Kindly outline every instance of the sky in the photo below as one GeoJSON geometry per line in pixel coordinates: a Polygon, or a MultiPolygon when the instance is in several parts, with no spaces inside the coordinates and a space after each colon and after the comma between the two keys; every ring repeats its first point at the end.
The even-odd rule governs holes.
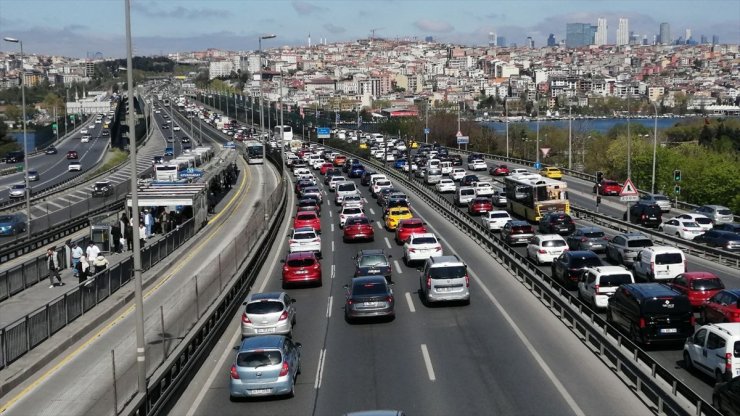
{"type": "MultiPolygon", "coordinates": [[[[263,42],[264,49],[285,46],[306,46],[309,34],[314,45],[322,38],[328,43],[368,38],[374,28],[376,37],[420,39],[430,36],[436,41],[474,46],[487,44],[489,31],[506,37],[508,43],[523,45],[528,35],[534,39],[536,48],[543,45],[551,32],[557,40],[564,39],[566,23],[595,23],[600,16],[608,19],[608,43],[615,43],[618,18],[629,18],[629,29],[652,40],[662,22],[669,22],[673,39],[683,36],[688,27],[697,41],[701,35],[718,35],[721,43],[740,44],[740,0],[734,0],[445,0],[131,0],[131,14],[134,55],[153,55],[201,50],[212,48],[240,51],[257,49],[259,36],[270,33],[278,37],[263,42]]],[[[125,57],[125,0],[0,0],[0,36],[19,38],[24,42],[24,52],[85,58],[97,55],[116,58],[125,57]]],[[[9,52],[18,47],[14,44],[1,42],[0,51],[9,52]]]]}

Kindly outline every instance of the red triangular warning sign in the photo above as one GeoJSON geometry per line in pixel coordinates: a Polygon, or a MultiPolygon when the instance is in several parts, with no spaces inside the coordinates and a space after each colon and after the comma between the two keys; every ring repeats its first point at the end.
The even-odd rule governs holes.
{"type": "Polygon", "coordinates": [[[636,196],[639,194],[638,193],[635,187],[630,178],[628,178],[623,185],[619,195],[622,196],[636,196]]]}

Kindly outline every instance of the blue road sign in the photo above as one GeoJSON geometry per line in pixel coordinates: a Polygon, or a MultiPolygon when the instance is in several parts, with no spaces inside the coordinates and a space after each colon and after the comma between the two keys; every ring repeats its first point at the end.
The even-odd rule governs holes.
{"type": "Polygon", "coordinates": [[[235,143],[232,141],[228,141],[224,146],[224,148],[231,149],[235,149],[236,147],[235,143]]]}
{"type": "Polygon", "coordinates": [[[204,172],[201,170],[193,168],[189,168],[183,171],[180,171],[180,177],[183,178],[198,178],[203,176],[204,172]]]}
{"type": "Polygon", "coordinates": [[[317,138],[330,138],[331,130],[330,128],[326,127],[317,127],[317,138]]]}
{"type": "Polygon", "coordinates": [[[539,162],[535,162],[534,167],[536,169],[541,169],[541,163],[539,162]]]}
{"type": "Polygon", "coordinates": [[[424,130],[424,134],[428,134],[430,133],[430,129],[429,128],[425,128],[424,130]]]}

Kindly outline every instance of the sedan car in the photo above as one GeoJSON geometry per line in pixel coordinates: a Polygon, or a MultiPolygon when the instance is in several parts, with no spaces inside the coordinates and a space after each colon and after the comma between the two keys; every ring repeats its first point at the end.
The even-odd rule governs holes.
{"type": "Polygon", "coordinates": [[[725,289],[720,291],[710,298],[704,304],[704,308],[702,312],[703,324],[711,323],[728,322],[740,322],[740,290],[736,289],[725,289]]]}
{"type": "Polygon", "coordinates": [[[603,263],[597,254],[591,251],[566,251],[551,263],[551,274],[552,278],[559,282],[564,286],[568,288],[575,288],[582,276],[586,268],[599,267],[603,265],[603,263]]]}
{"type": "Polygon", "coordinates": [[[307,196],[299,199],[297,205],[297,209],[300,213],[300,211],[315,211],[320,217],[321,209],[321,204],[319,200],[313,196],[307,196]]]}
{"type": "Polygon", "coordinates": [[[460,181],[460,180],[467,175],[466,170],[461,168],[453,168],[450,174],[449,173],[449,177],[453,179],[453,181],[460,181]]]}
{"type": "Polygon", "coordinates": [[[605,251],[608,238],[602,229],[595,227],[579,227],[570,235],[566,239],[570,250],[590,250],[596,252],[603,252],[605,251]]]}
{"type": "Polygon", "coordinates": [[[77,151],[71,150],[69,150],[66,155],[66,159],[76,159],[78,158],[78,154],[77,151]]]}
{"type": "Polygon", "coordinates": [[[704,233],[704,231],[700,225],[693,221],[674,218],[663,222],[658,226],[658,230],[670,235],[674,235],[687,240],[692,240],[696,237],[704,233]]]}
{"type": "Polygon", "coordinates": [[[322,286],[322,272],[319,260],[314,253],[308,252],[297,252],[293,253],[289,253],[283,261],[282,276],[282,285],[283,289],[300,284],[309,284],[318,286],[322,286]]]}
{"type": "Polygon", "coordinates": [[[491,182],[485,181],[480,181],[473,184],[475,190],[476,196],[490,197],[494,194],[495,190],[491,182]]]}
{"type": "Polygon", "coordinates": [[[455,191],[456,187],[456,186],[455,182],[451,179],[447,178],[442,178],[435,186],[436,191],[440,193],[451,193],[455,191]]]}
{"type": "Polygon", "coordinates": [[[490,231],[499,231],[503,228],[505,224],[513,219],[507,211],[503,210],[496,210],[494,211],[490,211],[482,216],[482,221],[490,231]]]}
{"type": "Polygon", "coordinates": [[[501,230],[501,237],[508,245],[520,244],[522,243],[527,244],[531,238],[535,235],[533,227],[529,223],[525,221],[514,220],[506,223],[501,230]]]}
{"type": "Polygon", "coordinates": [[[44,151],[45,154],[49,155],[53,154],[57,154],[58,152],[55,146],[51,145],[52,146],[48,146],[44,151]]]}
{"type": "Polygon", "coordinates": [[[394,298],[391,286],[383,276],[365,276],[352,279],[351,283],[345,286],[346,291],[345,312],[345,320],[350,323],[359,318],[371,318],[384,317],[392,320],[395,316],[394,305],[394,298]]]}
{"type": "Polygon", "coordinates": [[[555,179],[562,179],[563,175],[562,171],[558,168],[554,167],[545,167],[540,170],[540,174],[548,178],[555,179]]]}
{"type": "Polygon", "coordinates": [[[297,375],[300,371],[301,344],[293,341],[290,337],[275,335],[267,335],[243,340],[236,355],[235,360],[230,369],[229,395],[232,402],[242,398],[270,396],[294,396],[297,375]]]}
{"type": "Polygon", "coordinates": [[[460,181],[460,186],[471,186],[476,182],[480,181],[480,180],[477,175],[465,175],[460,181]]]}
{"type": "Polygon", "coordinates": [[[694,308],[699,309],[703,307],[706,301],[717,293],[725,288],[723,282],[716,276],[712,273],[708,272],[696,271],[698,272],[688,272],[680,274],[671,280],[668,284],[675,290],[684,294],[688,297],[691,304],[694,308]]]}
{"type": "Polygon", "coordinates": [[[507,165],[503,164],[501,164],[496,166],[489,169],[489,174],[493,176],[505,176],[509,175],[510,171],[507,165]]]}
{"type": "Polygon", "coordinates": [[[555,233],[565,235],[572,233],[575,229],[575,224],[573,220],[569,215],[562,212],[548,212],[541,217],[538,226],[539,232],[544,233],[551,234],[555,233]]]}
{"type": "Polygon", "coordinates": [[[483,160],[477,159],[479,160],[474,160],[468,163],[468,169],[472,171],[476,171],[483,170],[483,171],[487,170],[487,165],[483,160]]]}
{"type": "Polygon", "coordinates": [[[365,171],[365,167],[361,164],[357,163],[351,165],[348,170],[348,177],[351,178],[358,178],[362,177],[362,176],[365,171]]]}
{"type": "Polygon", "coordinates": [[[321,223],[320,219],[318,215],[315,211],[299,211],[294,218],[293,224],[293,228],[301,228],[306,227],[311,228],[317,232],[321,234],[321,223]]]}
{"type": "Polygon", "coordinates": [[[16,235],[26,230],[26,218],[24,214],[20,213],[14,214],[4,214],[0,215],[0,235],[7,236],[12,235],[16,235]]]}
{"type": "Polygon", "coordinates": [[[715,229],[708,231],[701,235],[694,238],[695,243],[696,242],[704,243],[711,247],[719,247],[729,251],[740,251],[740,233],[715,229]]]}
{"type": "Polygon", "coordinates": [[[391,255],[386,255],[382,249],[366,249],[364,250],[359,250],[354,258],[355,262],[355,268],[354,277],[365,276],[372,276],[379,275],[384,276],[388,282],[392,282],[392,270],[390,261],[391,255]]]}
{"type": "Polygon", "coordinates": [[[308,186],[301,189],[300,194],[301,197],[312,197],[318,200],[319,204],[323,202],[323,196],[321,190],[316,186],[308,186]]]}
{"type": "Polygon", "coordinates": [[[328,162],[324,163],[323,162],[319,168],[321,175],[325,175],[328,170],[333,168],[334,166],[332,163],[328,162]]]}
{"type": "Polygon", "coordinates": [[[291,334],[296,318],[296,311],[293,304],[295,301],[286,292],[270,292],[268,293],[250,293],[242,304],[245,306],[241,321],[241,330],[242,338],[259,335],[268,334],[291,334]]]}
{"type": "Polygon", "coordinates": [[[563,253],[568,250],[567,243],[563,237],[557,234],[541,234],[533,237],[529,242],[526,248],[526,257],[533,260],[539,265],[546,263],[551,263],[563,253]]]}
{"type": "Polygon", "coordinates": [[[9,198],[24,198],[26,193],[26,188],[25,184],[14,184],[9,187],[9,198]]]}
{"type": "Polygon", "coordinates": [[[363,215],[358,217],[351,217],[346,220],[343,229],[343,241],[347,242],[359,240],[374,241],[374,229],[371,221],[363,215]]]}
{"type": "Polygon", "coordinates": [[[622,186],[617,181],[611,180],[603,180],[597,184],[593,188],[593,193],[597,193],[600,195],[617,195],[621,192],[622,186]]]}
{"type": "Polygon", "coordinates": [[[316,253],[321,257],[321,239],[317,232],[312,228],[300,228],[294,229],[289,242],[289,250],[291,253],[295,252],[308,251],[316,253]]]}
{"type": "Polygon", "coordinates": [[[702,214],[694,213],[686,213],[678,215],[673,219],[686,220],[691,221],[697,223],[701,227],[703,231],[708,231],[713,229],[713,224],[712,220],[708,217],[702,214]]]}
{"type": "Polygon", "coordinates": [[[443,250],[442,246],[435,235],[432,233],[415,233],[410,235],[403,245],[403,259],[405,264],[409,265],[413,262],[423,261],[430,257],[438,257],[443,255],[443,250]]]}
{"type": "Polygon", "coordinates": [[[469,201],[468,206],[468,213],[472,215],[480,215],[484,214],[493,210],[491,199],[482,196],[478,196],[469,201]]]}

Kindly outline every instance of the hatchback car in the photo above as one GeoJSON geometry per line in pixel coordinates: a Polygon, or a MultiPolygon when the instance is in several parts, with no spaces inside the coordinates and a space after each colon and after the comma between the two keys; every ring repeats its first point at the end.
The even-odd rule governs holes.
{"type": "Polygon", "coordinates": [[[321,257],[321,239],[317,232],[312,228],[300,228],[294,229],[289,242],[289,251],[291,252],[310,251],[316,253],[321,257]]]}
{"type": "Polygon", "coordinates": [[[706,301],[702,313],[703,323],[720,322],[740,322],[740,289],[724,289],[717,293],[706,301]]]}
{"type": "Polygon", "coordinates": [[[0,215],[0,235],[7,236],[16,235],[26,230],[26,218],[24,214],[20,213],[14,214],[4,214],[0,215]]]}
{"type": "Polygon", "coordinates": [[[489,168],[489,174],[493,176],[505,176],[509,175],[510,171],[507,165],[503,164],[497,166],[489,168]]]}
{"type": "Polygon", "coordinates": [[[484,214],[493,210],[493,207],[491,199],[486,197],[479,197],[472,198],[468,204],[468,213],[472,215],[480,215],[484,214]]]}
{"type": "Polygon", "coordinates": [[[365,276],[370,276],[381,275],[385,277],[388,282],[392,282],[392,272],[390,260],[391,255],[386,255],[382,249],[366,249],[364,250],[359,250],[354,258],[355,262],[355,268],[354,277],[365,276]]]}
{"type": "Polygon", "coordinates": [[[435,235],[432,233],[415,233],[410,235],[408,239],[404,242],[403,251],[404,255],[403,260],[406,265],[410,265],[412,262],[423,261],[430,257],[438,257],[443,255],[443,250],[442,246],[435,235]]]}
{"type": "Polygon", "coordinates": [[[361,178],[365,171],[365,169],[364,165],[360,164],[352,164],[348,170],[348,177],[351,178],[361,178]]]}
{"type": "Polygon", "coordinates": [[[96,181],[93,186],[92,193],[91,193],[93,197],[105,197],[113,195],[114,191],[113,183],[107,180],[101,181],[96,181]]]}
{"type": "Polygon", "coordinates": [[[617,181],[611,180],[603,180],[595,185],[594,185],[593,189],[593,193],[597,193],[600,195],[619,195],[621,191],[622,187],[617,181]]]}
{"type": "Polygon", "coordinates": [[[534,260],[536,264],[540,265],[546,263],[552,263],[554,259],[558,258],[562,253],[568,250],[566,241],[563,237],[557,234],[541,234],[533,237],[526,246],[526,257],[534,260]]]}
{"type": "Polygon", "coordinates": [[[285,289],[291,286],[301,284],[308,284],[322,286],[322,269],[318,258],[311,252],[296,252],[294,253],[289,253],[283,261],[282,276],[282,287],[285,289]]]}
{"type": "Polygon", "coordinates": [[[317,232],[321,234],[321,222],[319,217],[317,213],[313,211],[299,211],[294,218],[293,224],[293,228],[300,228],[307,227],[311,228],[317,232]]]}
{"type": "MultiPolygon", "coordinates": [[[[629,220],[631,223],[641,225],[645,227],[656,228],[662,223],[662,212],[660,208],[657,204],[642,204],[638,202],[629,208],[629,220]]],[[[626,211],[623,215],[623,220],[627,222],[628,216],[626,211]]]]}
{"type": "Polygon", "coordinates": [[[460,181],[462,178],[466,176],[466,170],[462,168],[453,168],[450,174],[449,173],[449,177],[453,179],[453,181],[460,181]]]}
{"type": "Polygon", "coordinates": [[[575,287],[580,280],[585,270],[590,268],[603,266],[603,263],[597,254],[591,251],[566,251],[553,261],[551,265],[551,274],[552,278],[559,282],[564,286],[570,288],[575,287]]]}
{"type": "Polygon", "coordinates": [[[708,231],[714,228],[712,220],[708,217],[702,214],[694,213],[685,213],[676,216],[675,219],[682,220],[686,220],[691,221],[697,223],[701,227],[703,231],[708,231]]]}
{"type": "Polygon", "coordinates": [[[352,279],[351,283],[344,286],[346,290],[345,311],[345,319],[349,324],[359,318],[376,318],[381,317],[392,319],[395,317],[393,292],[391,286],[383,276],[363,276],[352,279]]]}
{"type": "Polygon", "coordinates": [[[319,169],[321,175],[325,175],[329,169],[333,168],[334,166],[332,163],[328,162],[324,163],[322,163],[319,169]]]}
{"type": "Polygon", "coordinates": [[[705,215],[711,219],[714,224],[727,223],[732,223],[734,219],[732,211],[728,208],[723,206],[715,205],[704,205],[694,210],[694,212],[705,215]]]}
{"type": "Polygon", "coordinates": [[[484,161],[480,159],[476,159],[468,163],[468,169],[472,171],[478,171],[482,170],[484,171],[488,169],[487,165],[484,161]]]}
{"type": "Polygon", "coordinates": [[[40,180],[40,176],[37,170],[29,170],[28,173],[28,181],[38,181],[40,180]]]}
{"type": "Polygon", "coordinates": [[[346,220],[343,229],[343,242],[353,242],[359,240],[370,241],[374,241],[374,229],[371,221],[363,215],[358,217],[351,217],[346,220]]]}
{"type": "Polygon", "coordinates": [[[70,160],[79,158],[78,157],[78,155],[77,151],[72,150],[68,151],[66,155],[66,159],[70,159],[70,160]]]}
{"type": "Polygon", "coordinates": [[[301,344],[293,341],[288,337],[277,335],[268,335],[257,337],[249,338],[242,341],[230,370],[229,394],[231,402],[241,398],[284,395],[290,397],[294,396],[296,378],[300,371],[301,344]]]}
{"type": "Polygon", "coordinates": [[[250,293],[243,303],[245,307],[242,317],[241,324],[241,332],[243,338],[251,336],[270,334],[291,334],[293,326],[296,320],[296,311],[293,303],[296,301],[284,292],[270,292],[268,293],[250,293]]]}
{"type": "Polygon", "coordinates": [[[480,181],[480,180],[477,175],[465,175],[460,181],[460,186],[471,186],[476,182],[480,181]]]}
{"type": "Polygon", "coordinates": [[[48,146],[44,151],[45,154],[49,155],[58,153],[57,148],[52,145],[53,146],[48,146]]]}
{"type": "Polygon", "coordinates": [[[555,179],[562,179],[563,175],[562,171],[558,168],[554,167],[544,167],[544,168],[540,170],[540,174],[548,178],[555,179]]]}
{"type": "Polygon", "coordinates": [[[68,171],[81,171],[81,163],[76,161],[75,161],[68,163],[68,171]]]}
{"type": "Polygon", "coordinates": [[[606,244],[608,239],[603,230],[597,227],[579,227],[570,235],[566,239],[570,250],[590,250],[596,252],[604,252],[606,248],[606,244]]]}
{"type": "Polygon", "coordinates": [[[360,207],[354,206],[343,206],[339,212],[339,222],[340,228],[344,227],[345,223],[348,218],[365,216],[364,210],[360,207]]]}
{"type": "Polygon", "coordinates": [[[533,227],[526,221],[515,220],[507,222],[501,230],[501,237],[508,245],[521,244],[527,244],[531,238],[535,235],[533,227]]]}
{"type": "Polygon", "coordinates": [[[451,193],[455,191],[456,187],[456,185],[452,179],[446,178],[442,178],[435,186],[436,191],[440,193],[451,193]]]}
{"type": "Polygon", "coordinates": [[[405,243],[412,234],[422,234],[428,232],[423,221],[418,218],[413,218],[409,219],[400,220],[396,229],[394,238],[397,244],[401,245],[405,243]]]}
{"type": "Polygon", "coordinates": [[[513,219],[507,211],[503,210],[496,210],[494,211],[490,211],[484,215],[483,214],[482,221],[484,225],[486,225],[487,229],[491,231],[499,231],[503,228],[505,224],[513,219]]]}
{"type": "Polygon", "coordinates": [[[653,241],[647,236],[641,233],[623,233],[615,236],[608,241],[606,247],[606,259],[621,265],[632,266],[638,253],[645,247],[649,247],[654,245],[653,241]]]}
{"type": "Polygon", "coordinates": [[[644,194],[639,197],[639,201],[644,204],[655,204],[660,207],[662,212],[669,212],[671,209],[671,203],[669,199],[665,195],[657,194],[644,194]]]}
{"type": "Polygon", "coordinates": [[[569,215],[562,212],[548,212],[541,217],[538,226],[539,231],[542,233],[567,235],[575,231],[575,224],[573,220],[569,215]]]}
{"type": "Polygon", "coordinates": [[[689,300],[693,307],[698,309],[703,307],[706,301],[720,291],[725,288],[723,282],[716,276],[709,272],[696,271],[698,272],[688,272],[680,274],[670,281],[668,283],[673,289],[688,296],[689,300]]]}
{"type": "Polygon", "coordinates": [[[313,196],[306,196],[302,197],[298,200],[297,207],[297,211],[315,211],[319,216],[321,212],[321,204],[319,200],[313,196]]]}

